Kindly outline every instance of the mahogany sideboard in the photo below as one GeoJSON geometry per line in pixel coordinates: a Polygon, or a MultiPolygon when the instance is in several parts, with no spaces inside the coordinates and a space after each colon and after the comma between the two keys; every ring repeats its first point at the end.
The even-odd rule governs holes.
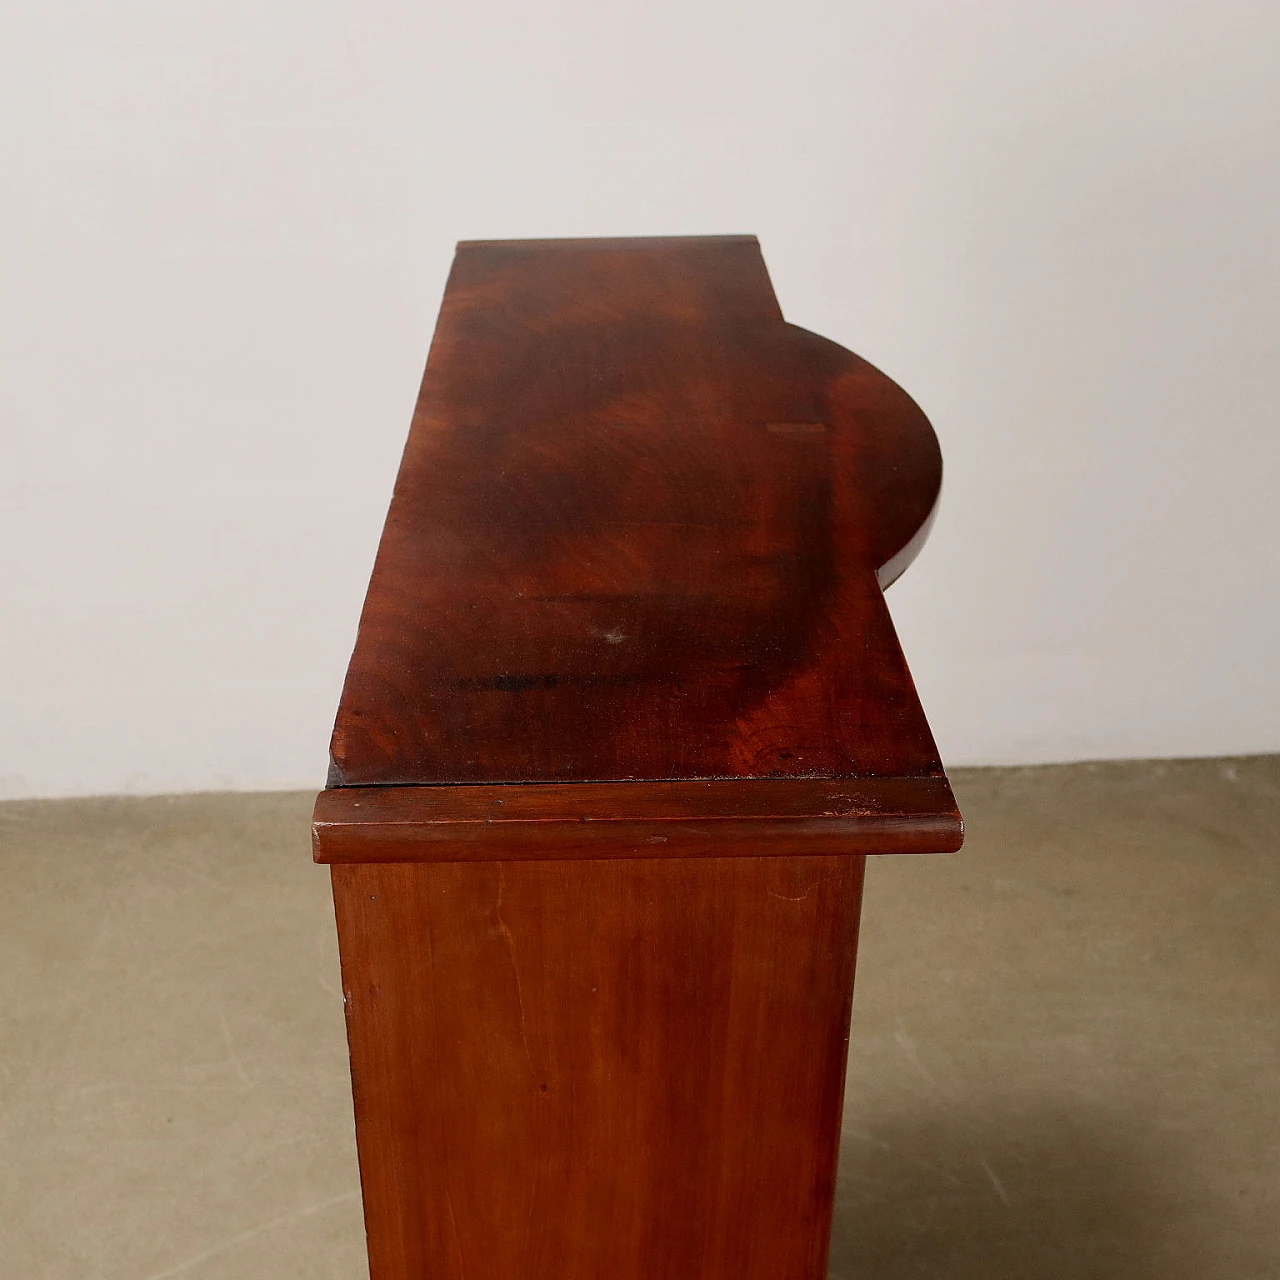
{"type": "Polygon", "coordinates": [[[331,865],[351,1058],[356,1128],[372,1280],[821,1280],[826,1266],[865,855],[957,850],[962,824],[882,597],[922,544],[939,493],[941,458],[930,424],[902,389],[850,351],[784,321],[753,236],[464,243],[458,246],[336,717],[329,782],[315,804],[314,857],[331,865]]]}

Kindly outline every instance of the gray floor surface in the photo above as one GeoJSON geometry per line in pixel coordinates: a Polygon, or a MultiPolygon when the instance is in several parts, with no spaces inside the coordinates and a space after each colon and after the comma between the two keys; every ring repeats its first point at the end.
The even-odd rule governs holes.
{"type": "MultiPolygon", "coordinates": [[[[831,1280],[1001,1280],[1259,1280],[1280,1275],[1280,757],[959,771],[954,778],[970,836],[957,857],[873,859],[868,874],[831,1266],[831,1280]]],[[[335,943],[326,873],[308,860],[309,794],[221,794],[171,798],[9,802],[0,810],[0,1273],[8,1280],[358,1280],[365,1272],[335,943]]]]}

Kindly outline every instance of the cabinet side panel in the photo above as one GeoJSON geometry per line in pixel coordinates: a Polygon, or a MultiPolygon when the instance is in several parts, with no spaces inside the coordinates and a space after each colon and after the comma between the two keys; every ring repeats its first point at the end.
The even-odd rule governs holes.
{"type": "Polygon", "coordinates": [[[840,856],[333,866],[372,1280],[653,1280],[822,1280],[827,1249],[864,858],[840,856]]]}

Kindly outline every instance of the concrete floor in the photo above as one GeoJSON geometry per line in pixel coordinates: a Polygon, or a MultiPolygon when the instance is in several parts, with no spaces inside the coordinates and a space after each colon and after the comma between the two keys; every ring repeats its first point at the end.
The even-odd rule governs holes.
{"type": "MultiPolygon", "coordinates": [[[[831,1273],[833,1280],[995,1279],[1250,1280],[1280,1276],[1280,758],[957,772],[970,840],[959,857],[873,859],[868,876],[831,1273]]],[[[170,797],[0,804],[0,1273],[8,1280],[356,1280],[365,1274],[337,966],[326,874],[308,861],[309,794],[170,797]]]]}

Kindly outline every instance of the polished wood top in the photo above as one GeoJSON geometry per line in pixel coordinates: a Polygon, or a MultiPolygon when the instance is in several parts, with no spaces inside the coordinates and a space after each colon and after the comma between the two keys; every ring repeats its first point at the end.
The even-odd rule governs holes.
{"type": "MultiPolygon", "coordinates": [[[[939,490],[941,462],[933,432],[920,410],[895,383],[844,348],[783,321],[754,237],[464,243],[459,245],[364,609],[333,735],[330,787],[717,779],[942,778],[942,768],[883,601],[882,586],[905,567],[924,536],[939,490]]],[[[932,808],[955,814],[944,779],[932,808]]]]}

